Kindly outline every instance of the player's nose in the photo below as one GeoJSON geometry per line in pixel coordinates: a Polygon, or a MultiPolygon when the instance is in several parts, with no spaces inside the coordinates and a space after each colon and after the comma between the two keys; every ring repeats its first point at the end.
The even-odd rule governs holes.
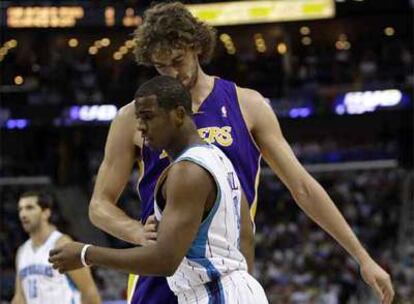
{"type": "Polygon", "coordinates": [[[147,127],[145,123],[144,123],[140,120],[139,119],[137,126],[137,130],[143,134],[141,135],[145,135],[146,131],[147,131],[147,127]]]}

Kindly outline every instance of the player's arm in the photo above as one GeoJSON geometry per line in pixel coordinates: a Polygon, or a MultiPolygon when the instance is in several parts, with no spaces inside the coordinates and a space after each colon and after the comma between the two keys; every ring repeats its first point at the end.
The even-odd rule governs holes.
{"type": "Polygon", "coordinates": [[[361,273],[366,282],[381,296],[385,297],[384,303],[390,303],[394,294],[389,275],[377,265],[363,247],[335,205],[321,185],[304,169],[295,156],[282,133],[277,119],[271,108],[257,91],[239,88],[238,92],[242,110],[253,136],[265,159],[271,168],[288,188],[294,199],[301,209],[320,226],[339,242],[359,263],[361,267],[361,273]]]}
{"type": "Polygon", "coordinates": [[[131,103],[121,109],[111,125],[106,142],[104,158],[101,164],[98,172],[94,189],[89,208],[89,217],[91,221],[95,226],[116,237],[133,244],[143,244],[144,240],[143,235],[143,227],[140,222],[127,216],[117,205],[119,197],[128,181],[136,157],[135,152],[134,138],[136,125],[135,123],[134,104],[131,103]]]}
{"type": "MultiPolygon", "coordinates": [[[[207,198],[215,188],[213,179],[204,169],[192,163],[183,161],[171,167],[165,184],[167,201],[158,230],[157,242],[144,247],[138,247],[127,249],[115,249],[93,246],[88,248],[86,255],[87,263],[142,275],[165,276],[170,276],[174,273],[192,244],[201,222],[207,198]]],[[[51,251],[49,260],[55,268],[62,272],[82,267],[79,257],[83,244],[77,243],[72,243],[51,251]]]]}
{"type": "MultiPolygon", "coordinates": [[[[82,268],[76,270],[70,271],[67,273],[80,292],[81,296],[81,300],[82,304],[101,304],[101,299],[94,281],[89,268],[82,268]]],[[[56,247],[72,242],[72,240],[68,235],[63,235],[56,243],[56,247]]]]}
{"type": "Polygon", "coordinates": [[[253,225],[251,217],[248,203],[244,193],[242,193],[241,204],[241,222],[240,245],[240,250],[244,256],[248,265],[248,269],[249,273],[252,273],[254,268],[254,259],[255,255],[254,246],[254,236],[253,225]]]}
{"type": "Polygon", "coordinates": [[[14,295],[12,299],[11,304],[26,304],[25,298],[21,284],[18,273],[18,263],[20,251],[20,249],[19,249],[16,255],[16,271],[15,286],[15,290],[14,295]]]}

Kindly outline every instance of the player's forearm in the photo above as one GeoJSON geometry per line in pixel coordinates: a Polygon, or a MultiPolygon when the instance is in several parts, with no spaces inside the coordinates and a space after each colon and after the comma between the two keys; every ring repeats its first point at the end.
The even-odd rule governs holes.
{"type": "Polygon", "coordinates": [[[116,205],[104,200],[97,201],[97,199],[92,199],[89,209],[89,217],[91,221],[95,226],[117,238],[133,244],[143,244],[144,240],[143,229],[143,225],[138,221],[130,217],[126,214],[116,205]]]}
{"type": "Polygon", "coordinates": [[[82,304],[101,304],[101,300],[96,288],[92,288],[92,289],[85,292],[81,294],[82,304]]]}
{"type": "Polygon", "coordinates": [[[360,263],[370,257],[369,256],[348,224],[329,196],[317,181],[311,178],[311,180],[306,182],[306,185],[302,187],[300,191],[294,195],[295,200],[304,212],[320,226],[341,244],[344,249],[350,254],[360,263]]]}
{"type": "Polygon", "coordinates": [[[178,265],[172,261],[168,253],[162,252],[155,243],[154,245],[149,245],[145,247],[138,247],[127,249],[116,249],[93,246],[89,247],[86,254],[86,259],[89,264],[106,267],[139,275],[164,276],[169,276],[174,273],[178,265]]]}

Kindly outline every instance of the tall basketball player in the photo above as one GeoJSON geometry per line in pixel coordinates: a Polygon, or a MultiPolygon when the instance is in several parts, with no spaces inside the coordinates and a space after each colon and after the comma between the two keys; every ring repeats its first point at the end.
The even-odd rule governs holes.
{"type": "MultiPolygon", "coordinates": [[[[287,187],[300,208],[319,225],[339,242],[355,259],[359,264],[363,279],[375,290],[384,303],[391,303],[394,293],[389,275],[374,261],[360,243],[335,205],[323,188],[300,164],[283,136],[277,119],[271,108],[257,91],[239,87],[230,81],[207,75],[199,64],[207,63],[213,53],[215,42],[215,33],[214,29],[198,20],[179,2],[169,2],[155,5],[145,12],[143,24],[139,26],[135,34],[135,55],[138,63],[155,67],[160,74],[171,76],[179,80],[191,91],[193,118],[201,137],[222,149],[234,165],[250,207],[252,217],[254,217],[257,205],[257,187],[259,179],[260,160],[262,156],[273,171],[287,187]]],[[[90,219],[96,226],[120,239],[137,244],[146,244],[146,239],[154,237],[154,224],[143,225],[154,212],[153,205],[153,195],[156,182],[160,174],[170,164],[169,160],[164,153],[151,151],[144,143],[142,135],[136,127],[134,103],[132,102],[122,108],[112,123],[107,139],[104,159],[100,167],[90,205],[90,219]],[[141,221],[127,217],[117,205],[118,198],[129,178],[131,168],[138,161],[141,176],[139,180],[138,190],[142,201],[142,216],[141,221]]],[[[163,278],[140,277],[130,281],[131,291],[129,301],[134,304],[151,303],[162,304],[176,301],[163,278]]]]}
{"type": "Polygon", "coordinates": [[[159,229],[156,242],[147,246],[124,250],[120,249],[101,248],[77,243],[70,243],[52,250],[50,260],[55,268],[62,272],[83,266],[81,262],[105,266],[145,275],[168,276],[168,284],[178,298],[178,303],[195,303],[204,304],[217,303],[263,304],[268,303],[263,288],[247,271],[247,263],[240,250],[240,238],[247,233],[253,237],[253,229],[246,199],[242,200],[242,192],[239,180],[232,164],[222,151],[213,145],[205,143],[199,136],[195,125],[191,118],[191,95],[177,79],[166,76],[158,76],[143,84],[138,90],[135,97],[136,115],[140,122],[138,127],[149,146],[158,151],[165,150],[172,162],[159,179],[154,194],[155,215],[159,221],[159,229]]]}
{"type": "Polygon", "coordinates": [[[24,230],[28,233],[30,238],[19,248],[16,258],[16,273],[15,294],[12,300],[12,304],[100,304],[100,298],[90,272],[88,268],[74,271],[64,275],[53,269],[48,260],[49,251],[55,247],[70,242],[71,238],[56,230],[55,226],[49,222],[52,210],[52,201],[49,195],[38,192],[28,192],[20,196],[18,204],[18,211],[20,220],[24,230]]]}

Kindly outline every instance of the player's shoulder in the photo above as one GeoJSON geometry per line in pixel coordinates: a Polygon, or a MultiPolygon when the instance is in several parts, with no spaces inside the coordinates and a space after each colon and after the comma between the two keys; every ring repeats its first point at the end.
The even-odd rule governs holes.
{"type": "Polygon", "coordinates": [[[18,255],[28,247],[30,246],[31,240],[30,238],[28,239],[22,244],[18,247],[16,255],[18,255]]]}
{"type": "Polygon", "coordinates": [[[135,117],[135,109],[134,100],[132,100],[132,101],[120,108],[119,110],[116,118],[119,119],[130,119],[135,117]]]}
{"type": "Polygon", "coordinates": [[[111,125],[111,129],[113,134],[118,134],[123,137],[131,138],[135,136],[136,125],[135,108],[134,101],[131,102],[123,106],[118,112],[111,125]],[[130,135],[130,137],[126,136],[125,137],[126,133],[130,135]]]}
{"type": "Polygon", "coordinates": [[[173,188],[177,190],[187,191],[191,191],[195,189],[199,189],[201,187],[208,188],[207,186],[212,184],[212,178],[213,174],[211,170],[209,165],[206,164],[208,161],[207,155],[198,153],[199,157],[195,158],[191,157],[187,157],[180,160],[172,164],[169,169],[167,177],[167,188],[172,186],[169,184],[173,184],[173,188]],[[201,159],[205,157],[205,162],[201,159]]]}
{"type": "Polygon", "coordinates": [[[68,235],[64,234],[62,234],[56,241],[56,246],[60,246],[70,242],[74,240],[68,235]]]}
{"type": "Polygon", "coordinates": [[[23,244],[18,247],[16,252],[15,259],[16,257],[16,262],[18,265],[21,256],[24,255],[25,252],[28,252],[31,241],[29,237],[23,244]]]}
{"type": "Polygon", "coordinates": [[[186,180],[188,182],[193,182],[198,179],[204,177],[202,176],[208,175],[205,168],[198,162],[191,160],[191,158],[186,158],[174,163],[170,166],[167,178],[173,181],[179,179],[182,181],[186,180]],[[184,175],[186,178],[182,178],[184,175]]]}
{"type": "Polygon", "coordinates": [[[263,111],[272,111],[269,100],[267,99],[261,94],[257,91],[252,89],[236,86],[238,97],[242,112],[244,116],[247,121],[255,121],[254,117],[255,118],[260,119],[260,116],[263,111]]]}
{"type": "Polygon", "coordinates": [[[243,87],[236,85],[236,89],[239,99],[247,99],[252,100],[250,99],[257,100],[263,100],[264,98],[259,92],[253,89],[243,87]]]}

